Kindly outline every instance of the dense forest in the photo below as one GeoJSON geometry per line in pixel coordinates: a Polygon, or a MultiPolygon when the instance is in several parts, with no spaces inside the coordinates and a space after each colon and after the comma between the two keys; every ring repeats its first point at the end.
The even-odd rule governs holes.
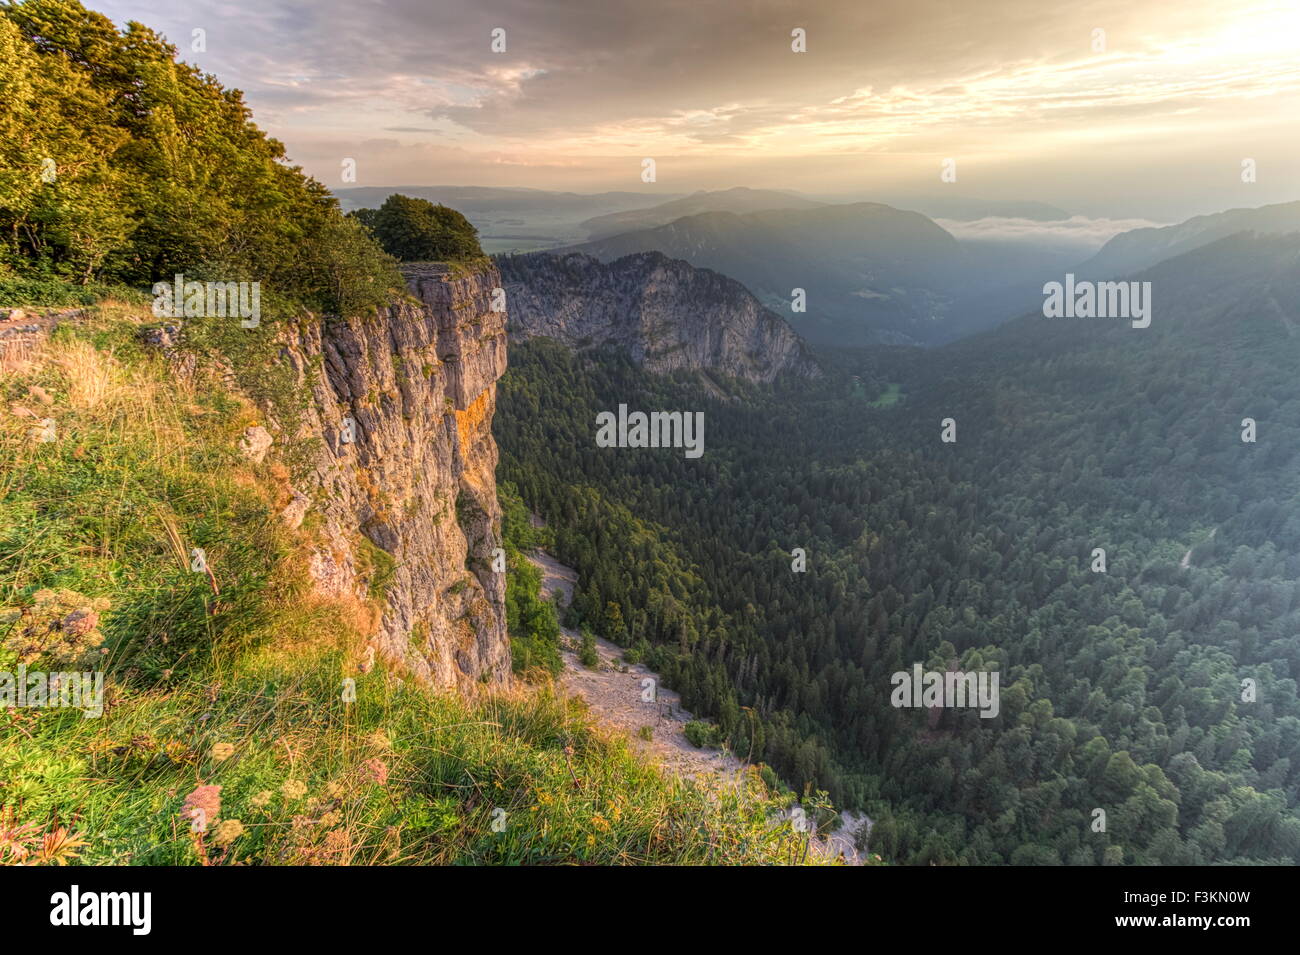
{"type": "Polygon", "coordinates": [[[179,272],[195,280],[260,281],[263,300],[272,315],[307,307],[339,314],[386,303],[402,283],[394,264],[356,218],[345,217],[326,187],[286,162],[284,146],[254,125],[241,93],[175,58],[177,49],[145,25],[133,22],[120,32],[110,19],[71,0],[28,0],[0,8],[0,189],[0,292],[9,299],[32,302],[67,295],[66,284],[142,288],[179,272]]]}
{"type": "Polygon", "coordinates": [[[1151,269],[1157,316],[1147,330],[1112,320],[1053,320],[1031,315],[943,350],[885,349],[829,354],[826,379],[761,388],[733,383],[728,394],[685,373],[657,378],[614,353],[576,355],[546,339],[513,346],[495,426],[502,453],[501,475],[552,528],[556,555],[581,573],[574,611],[583,623],[652,663],[691,707],[715,718],[736,753],[770,764],[795,787],[828,790],[840,806],[865,809],[875,821],[870,848],[906,863],[1169,864],[1300,862],[1300,707],[1295,694],[1300,661],[1300,438],[1298,237],[1229,239],[1151,269]],[[704,410],[707,452],[697,461],[670,450],[597,448],[595,415],[623,403],[636,410],[704,410]],[[918,662],[930,669],[1000,670],[1001,714],[986,720],[973,710],[893,708],[890,675],[918,662]],[[941,441],[943,419],[955,419],[956,442],[941,441]],[[1243,441],[1244,418],[1255,420],[1256,441],[1243,441]],[[806,551],[806,572],[794,571],[795,548],[806,551]]]}

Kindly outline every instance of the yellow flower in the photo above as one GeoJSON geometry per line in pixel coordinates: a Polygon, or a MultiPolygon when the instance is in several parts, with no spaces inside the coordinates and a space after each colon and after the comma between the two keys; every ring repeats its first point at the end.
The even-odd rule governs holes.
{"type": "Polygon", "coordinates": [[[299,799],[306,794],[307,788],[305,784],[297,780],[290,779],[285,781],[281,788],[281,792],[286,799],[293,800],[299,799]]]}
{"type": "Polygon", "coordinates": [[[217,827],[213,835],[213,842],[217,845],[228,845],[243,834],[245,830],[241,821],[234,819],[223,820],[217,827]]]}
{"type": "Polygon", "coordinates": [[[273,793],[269,790],[263,790],[250,798],[250,805],[254,808],[263,808],[270,802],[273,797],[273,793]]]}
{"type": "Polygon", "coordinates": [[[342,819],[341,813],[336,810],[332,810],[321,817],[320,824],[327,827],[332,827],[337,825],[342,819]]]}
{"type": "Polygon", "coordinates": [[[233,755],[235,747],[231,744],[222,742],[214,745],[211,750],[210,755],[213,760],[218,762],[223,761],[233,755]]]}

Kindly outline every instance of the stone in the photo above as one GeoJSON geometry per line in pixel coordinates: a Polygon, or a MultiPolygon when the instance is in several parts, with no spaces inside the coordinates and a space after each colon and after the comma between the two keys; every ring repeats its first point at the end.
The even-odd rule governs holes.
{"type": "Polygon", "coordinates": [[[264,459],[273,442],[273,438],[265,428],[259,425],[254,425],[246,429],[240,443],[240,449],[243,454],[255,463],[261,463],[264,459]]]}
{"type": "Polygon", "coordinates": [[[294,530],[300,528],[311,505],[311,499],[295,489],[291,489],[292,498],[289,504],[285,506],[280,513],[281,519],[289,529],[294,530]]]}

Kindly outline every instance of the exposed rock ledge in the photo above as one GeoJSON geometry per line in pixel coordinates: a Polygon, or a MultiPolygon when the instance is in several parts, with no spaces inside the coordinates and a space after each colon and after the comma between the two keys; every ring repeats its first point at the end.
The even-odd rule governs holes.
{"type": "Polygon", "coordinates": [[[465,271],[426,263],[404,269],[412,299],[361,318],[304,321],[289,328],[283,353],[312,397],[305,424],[306,436],[322,439],[305,492],[322,516],[329,546],[312,556],[312,572],[323,591],[345,592],[363,587],[386,594],[375,640],[381,654],[404,663],[417,678],[437,686],[461,688],[478,682],[499,683],[509,679],[510,660],[504,608],[505,578],[492,570],[492,551],[501,545],[501,520],[495,485],[497,449],[491,433],[497,380],[506,368],[505,314],[490,310],[492,290],[500,285],[499,273],[491,265],[465,271]],[[346,417],[352,418],[353,440],[349,441],[346,417]]]}

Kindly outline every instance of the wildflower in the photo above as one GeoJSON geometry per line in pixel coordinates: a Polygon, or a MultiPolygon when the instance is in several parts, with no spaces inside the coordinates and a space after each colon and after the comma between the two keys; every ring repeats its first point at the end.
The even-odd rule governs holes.
{"type": "Polygon", "coordinates": [[[306,794],[307,788],[305,784],[297,780],[290,779],[285,781],[281,788],[281,792],[286,799],[293,800],[299,799],[306,794]]]}
{"type": "Polygon", "coordinates": [[[332,799],[336,799],[342,796],[345,792],[343,785],[336,781],[333,781],[326,785],[326,795],[332,799]]]}
{"type": "Polygon", "coordinates": [[[76,664],[90,661],[95,650],[104,642],[104,635],[98,629],[101,614],[109,608],[109,602],[102,598],[91,599],[74,591],[44,589],[35,593],[33,606],[18,613],[17,619],[6,619],[15,625],[4,641],[5,647],[17,653],[20,663],[30,663],[43,656],[57,664],[76,664]]]}
{"type": "Polygon", "coordinates": [[[34,824],[18,824],[15,810],[7,808],[0,815],[0,864],[20,864],[30,855],[31,849],[29,843],[34,842],[39,833],[39,827],[34,824]]]}
{"type": "Polygon", "coordinates": [[[263,790],[250,798],[249,803],[254,808],[262,808],[269,804],[274,794],[269,790],[263,790]]]}
{"type": "Polygon", "coordinates": [[[234,754],[234,746],[229,743],[222,742],[216,744],[212,747],[210,755],[213,761],[221,762],[227,759],[234,754]]]}
{"type": "Polygon", "coordinates": [[[332,810],[321,817],[320,822],[321,826],[332,827],[338,825],[342,820],[342,816],[340,812],[336,810],[332,810]]]}
{"type": "Polygon", "coordinates": [[[89,634],[98,627],[100,619],[99,614],[91,607],[81,607],[66,615],[61,622],[61,627],[65,632],[79,637],[89,634]]]}
{"type": "Polygon", "coordinates": [[[371,758],[365,762],[366,777],[369,781],[381,786],[387,785],[389,771],[387,765],[381,760],[377,758],[371,758]]]}
{"type": "Polygon", "coordinates": [[[228,845],[243,834],[245,829],[241,821],[234,819],[228,819],[221,822],[216,829],[213,836],[214,843],[223,846],[228,845]]]}
{"type": "Polygon", "coordinates": [[[323,850],[327,855],[338,856],[350,855],[352,849],[349,835],[345,829],[333,829],[325,836],[323,850]]]}
{"type": "Polygon", "coordinates": [[[372,745],[381,750],[385,750],[391,747],[391,740],[386,731],[381,728],[374,731],[369,738],[372,745]]]}
{"type": "Polygon", "coordinates": [[[222,787],[218,785],[207,785],[198,787],[187,796],[181,808],[182,817],[199,823],[197,831],[203,832],[209,823],[219,816],[221,809],[220,794],[222,787]]]}

